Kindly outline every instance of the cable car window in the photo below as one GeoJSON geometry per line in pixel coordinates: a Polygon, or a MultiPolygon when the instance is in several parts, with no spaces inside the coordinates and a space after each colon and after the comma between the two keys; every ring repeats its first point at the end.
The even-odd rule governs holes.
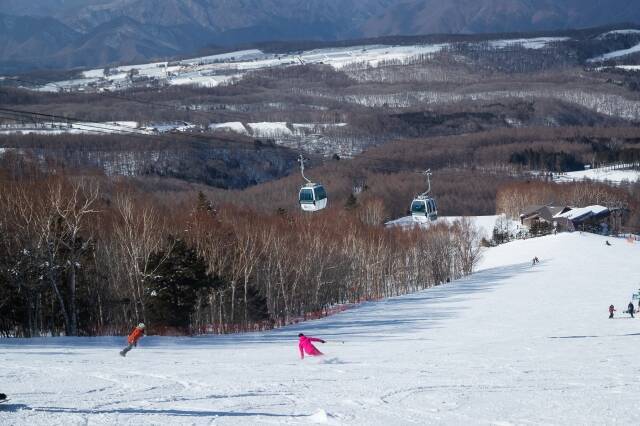
{"type": "Polygon", "coordinates": [[[321,200],[327,198],[326,192],[323,186],[319,186],[315,188],[316,198],[316,200],[321,200]]]}
{"type": "Polygon", "coordinates": [[[429,200],[428,205],[428,213],[430,214],[435,212],[436,211],[435,204],[433,201],[434,200],[429,200]]]}
{"type": "Polygon", "coordinates": [[[415,201],[412,203],[411,210],[412,212],[417,213],[424,213],[426,210],[426,206],[424,202],[422,201],[415,201]]]}
{"type": "Polygon", "coordinates": [[[309,188],[307,189],[305,188],[300,191],[299,200],[302,203],[313,203],[314,201],[313,190],[309,188]]]}

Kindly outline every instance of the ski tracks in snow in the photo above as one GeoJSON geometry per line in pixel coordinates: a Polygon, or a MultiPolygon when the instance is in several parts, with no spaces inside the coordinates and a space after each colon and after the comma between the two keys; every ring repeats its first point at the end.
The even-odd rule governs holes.
{"type": "Polygon", "coordinates": [[[603,237],[573,234],[560,235],[515,242],[487,250],[480,271],[470,278],[411,295],[368,304],[334,316],[263,334],[207,337],[193,339],[149,338],[124,359],[116,355],[121,342],[80,339],[46,339],[42,341],[0,342],[0,391],[10,394],[11,402],[0,406],[0,425],[70,425],[157,424],[224,425],[247,424],[339,425],[472,424],[502,425],[557,424],[640,424],[640,413],[637,409],[640,367],[635,347],[640,341],[640,319],[607,320],[608,304],[625,307],[640,281],[638,263],[640,246],[611,239],[613,246],[606,246],[603,237]],[[325,339],[324,357],[299,359],[296,336],[300,331],[325,339]],[[540,256],[541,266],[529,267],[532,257],[540,256]]]}

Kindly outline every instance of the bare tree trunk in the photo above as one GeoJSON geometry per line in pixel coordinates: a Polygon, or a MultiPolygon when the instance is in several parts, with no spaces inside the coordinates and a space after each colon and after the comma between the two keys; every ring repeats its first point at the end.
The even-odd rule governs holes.
{"type": "Polygon", "coordinates": [[[48,277],[52,288],[53,289],[57,299],[60,306],[61,313],[62,313],[65,325],[65,333],[68,335],[72,335],[70,325],[71,321],[68,313],[64,299],[61,294],[52,271],[49,271],[48,277]]]}
{"type": "Polygon", "coordinates": [[[232,280],[231,285],[231,307],[230,322],[234,324],[235,314],[235,300],[236,286],[236,282],[232,280]]]}
{"type": "Polygon", "coordinates": [[[69,335],[74,336],[78,335],[77,314],[76,299],[76,269],[75,264],[71,264],[69,269],[68,280],[69,302],[69,335]]]}

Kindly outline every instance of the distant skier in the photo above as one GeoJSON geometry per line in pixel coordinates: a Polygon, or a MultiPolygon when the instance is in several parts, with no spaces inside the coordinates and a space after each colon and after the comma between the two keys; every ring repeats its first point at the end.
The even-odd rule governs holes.
{"type": "Polygon", "coordinates": [[[532,266],[534,266],[539,263],[539,258],[538,260],[537,256],[535,256],[532,261],[532,266]]]}
{"type": "Polygon", "coordinates": [[[298,335],[299,339],[299,347],[301,359],[304,359],[304,355],[305,353],[310,356],[317,356],[324,354],[318,350],[311,342],[319,342],[324,344],[325,342],[324,340],[312,337],[305,336],[302,332],[298,335]]]}
{"type": "Polygon", "coordinates": [[[605,243],[607,246],[611,246],[611,244],[607,239],[605,243]]]}
{"type": "Polygon", "coordinates": [[[125,357],[128,352],[135,346],[137,346],[137,342],[145,335],[145,323],[140,323],[131,333],[128,337],[128,346],[123,349],[120,353],[121,356],[125,357]]]}
{"type": "Polygon", "coordinates": [[[614,317],[614,312],[617,310],[614,307],[614,305],[610,305],[609,310],[609,319],[613,319],[614,317]]]}
{"type": "Polygon", "coordinates": [[[634,312],[635,306],[634,308],[633,302],[629,302],[628,307],[628,311],[626,311],[630,314],[631,318],[634,318],[634,312]]]}

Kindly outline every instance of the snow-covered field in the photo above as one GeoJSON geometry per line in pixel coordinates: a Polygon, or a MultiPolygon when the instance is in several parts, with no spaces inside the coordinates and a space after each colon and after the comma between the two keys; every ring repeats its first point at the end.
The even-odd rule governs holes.
{"type": "Polygon", "coordinates": [[[267,333],[219,337],[177,338],[147,337],[125,360],[117,355],[123,338],[68,338],[0,341],[0,391],[8,393],[12,400],[0,406],[0,424],[14,425],[211,424],[311,424],[316,423],[372,425],[423,424],[563,424],[639,424],[640,362],[636,349],[640,341],[640,321],[621,313],[640,284],[640,244],[609,238],[613,245],[605,246],[605,237],[575,233],[518,241],[487,250],[478,272],[470,278],[411,295],[373,303],[328,318],[267,333]],[[299,359],[295,335],[300,331],[327,339],[323,357],[299,359]],[[607,306],[613,303],[618,309],[617,319],[607,320],[607,306]],[[542,262],[534,268],[529,262],[536,255],[542,262]]]}
{"type": "Polygon", "coordinates": [[[584,180],[586,179],[603,182],[608,182],[618,184],[624,181],[633,182],[640,180],[640,170],[637,166],[633,167],[629,164],[627,167],[623,166],[596,168],[587,170],[563,173],[554,176],[554,180],[558,182],[567,182],[584,180]]]}

